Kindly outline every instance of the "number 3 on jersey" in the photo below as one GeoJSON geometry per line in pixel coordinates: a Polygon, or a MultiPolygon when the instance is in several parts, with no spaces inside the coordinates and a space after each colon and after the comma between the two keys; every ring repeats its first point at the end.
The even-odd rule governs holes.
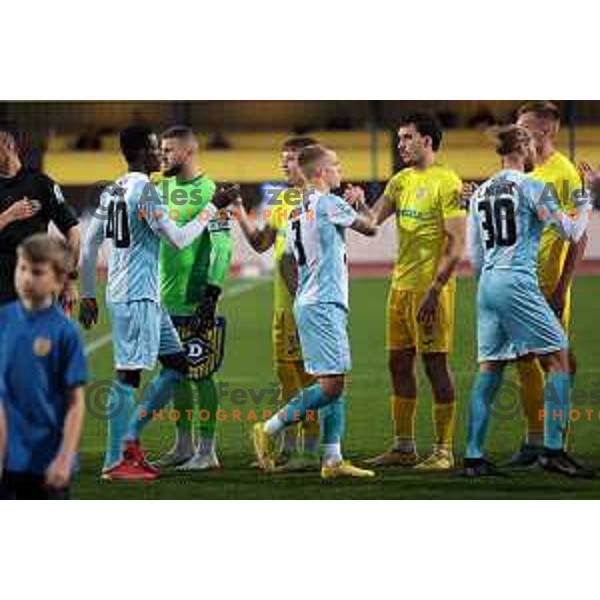
{"type": "Polygon", "coordinates": [[[127,206],[126,202],[121,200],[116,202],[111,200],[108,206],[107,217],[107,221],[105,235],[106,238],[114,239],[115,248],[128,248],[130,245],[130,234],[127,213],[127,206]]]}

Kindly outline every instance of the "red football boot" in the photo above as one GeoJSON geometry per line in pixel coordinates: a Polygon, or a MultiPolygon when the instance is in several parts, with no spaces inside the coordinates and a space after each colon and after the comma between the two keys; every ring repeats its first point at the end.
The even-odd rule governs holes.
{"type": "Polygon", "coordinates": [[[123,459],[111,467],[102,471],[101,479],[108,481],[126,480],[131,481],[151,481],[156,479],[158,475],[149,471],[149,470],[138,464],[134,464],[123,459]]]}
{"type": "Polygon", "coordinates": [[[123,455],[125,461],[132,465],[141,466],[150,473],[152,473],[158,476],[160,472],[158,468],[150,464],[146,459],[144,451],[142,449],[139,440],[129,441],[125,442],[125,447],[123,455]]]}
{"type": "Polygon", "coordinates": [[[103,470],[101,478],[108,481],[119,480],[134,480],[150,481],[156,479],[159,474],[159,470],[148,463],[138,441],[126,442],[123,459],[111,467],[103,470]]]}

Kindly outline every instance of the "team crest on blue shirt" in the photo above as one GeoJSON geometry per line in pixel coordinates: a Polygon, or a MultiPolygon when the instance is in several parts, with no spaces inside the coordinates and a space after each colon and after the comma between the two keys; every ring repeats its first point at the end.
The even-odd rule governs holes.
{"type": "Polygon", "coordinates": [[[34,341],[33,346],[33,350],[36,356],[41,357],[41,358],[45,357],[50,353],[52,346],[51,340],[45,337],[39,336],[34,341]]]}

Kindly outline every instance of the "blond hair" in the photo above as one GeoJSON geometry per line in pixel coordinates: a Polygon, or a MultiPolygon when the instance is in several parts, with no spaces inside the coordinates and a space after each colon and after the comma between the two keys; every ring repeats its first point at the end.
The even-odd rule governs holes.
{"type": "Polygon", "coordinates": [[[529,133],[522,127],[515,125],[509,125],[502,127],[491,127],[487,132],[495,146],[496,152],[501,156],[505,156],[512,153],[522,151],[526,145],[530,144],[531,138],[529,133]]]}
{"type": "Polygon", "coordinates": [[[315,144],[302,148],[298,156],[298,164],[305,178],[308,179],[314,175],[315,167],[322,161],[327,158],[331,151],[321,144],[315,144]]]}

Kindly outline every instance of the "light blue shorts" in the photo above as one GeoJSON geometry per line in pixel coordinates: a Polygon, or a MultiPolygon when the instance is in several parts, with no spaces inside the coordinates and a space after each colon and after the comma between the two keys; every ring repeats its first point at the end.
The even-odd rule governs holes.
{"type": "Polygon", "coordinates": [[[305,371],[315,376],[343,374],[351,370],[351,361],[349,340],[347,330],[348,311],[340,305],[331,303],[320,303],[322,304],[294,305],[294,311],[303,358],[305,371]]]}
{"type": "Polygon", "coordinates": [[[183,348],[178,335],[167,312],[157,303],[151,300],[140,300],[126,303],[108,303],[108,310],[112,324],[114,361],[116,369],[123,370],[153,369],[158,357],[182,352],[183,348]]]}
{"type": "Polygon", "coordinates": [[[568,348],[568,341],[559,321],[551,309],[539,288],[537,277],[505,269],[483,270],[480,278],[477,298],[478,312],[478,356],[479,362],[487,361],[510,360],[529,354],[546,354],[568,348]]]}

